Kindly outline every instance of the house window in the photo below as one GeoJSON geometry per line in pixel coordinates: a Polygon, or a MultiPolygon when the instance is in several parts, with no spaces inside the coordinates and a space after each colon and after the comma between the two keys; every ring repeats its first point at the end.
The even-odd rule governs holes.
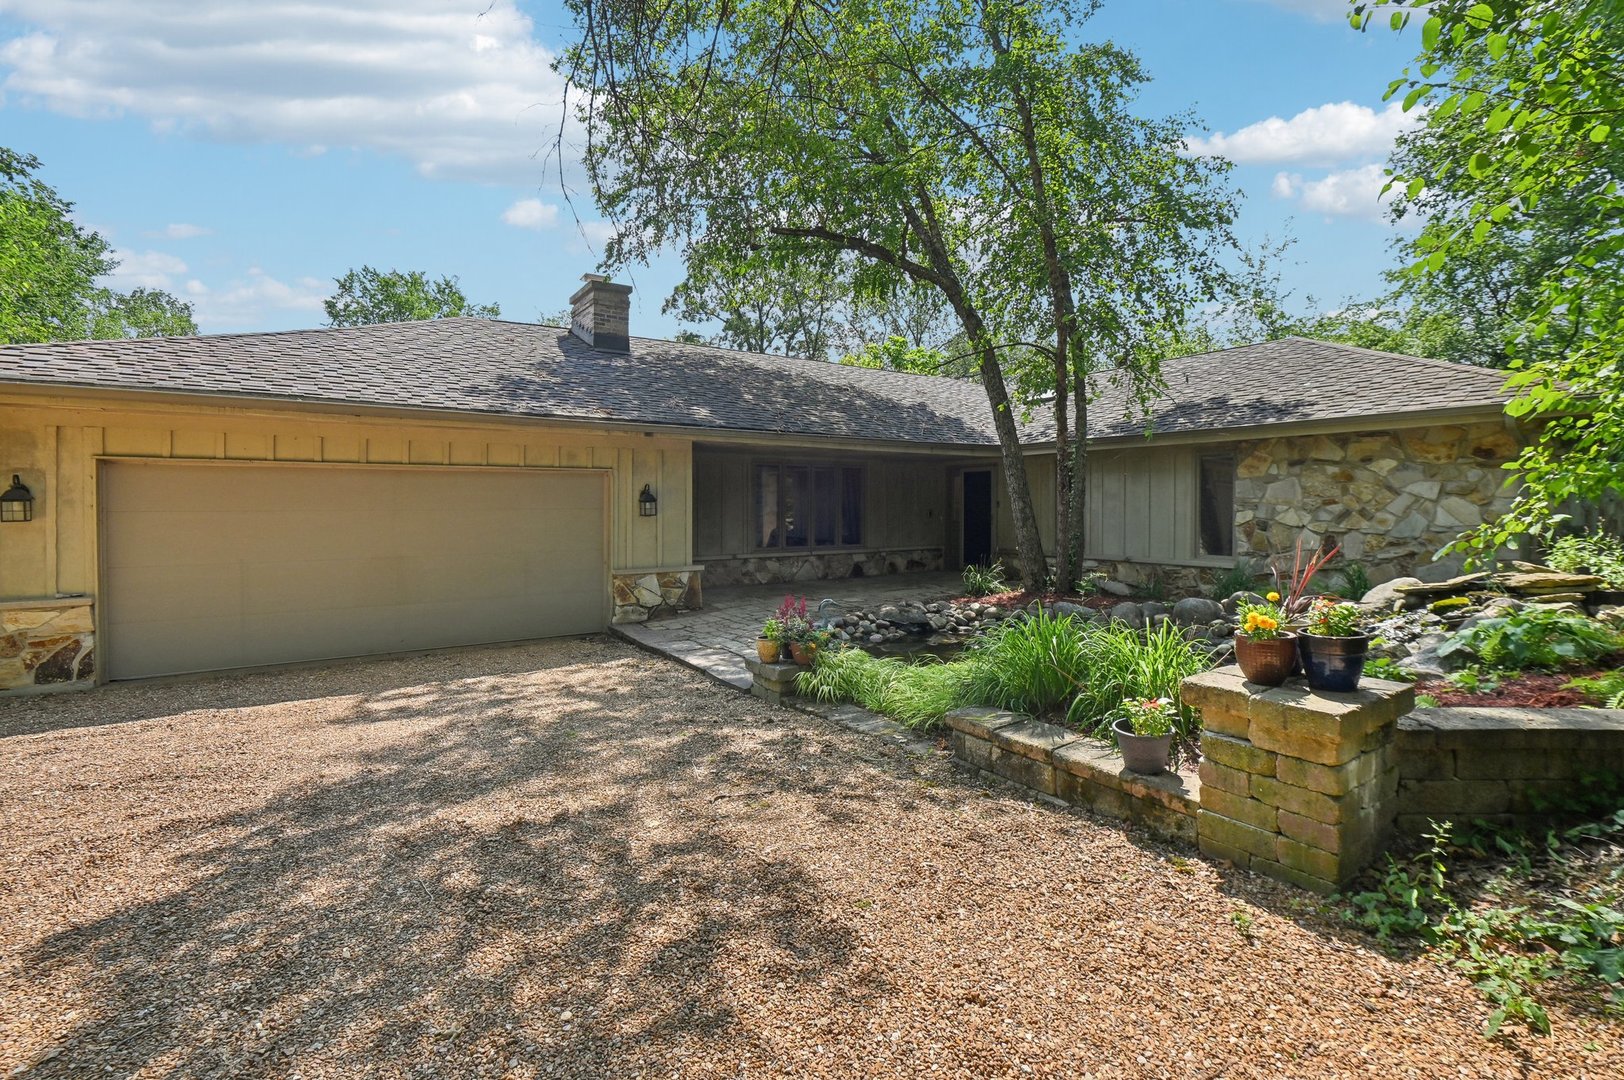
{"type": "Polygon", "coordinates": [[[1203,556],[1232,556],[1234,552],[1234,520],[1235,457],[1229,454],[1200,456],[1198,464],[1198,536],[1199,554],[1203,556]]]}
{"type": "Polygon", "coordinates": [[[762,464],[755,467],[753,496],[757,547],[767,549],[801,549],[861,545],[863,538],[863,470],[857,467],[762,464]]]}

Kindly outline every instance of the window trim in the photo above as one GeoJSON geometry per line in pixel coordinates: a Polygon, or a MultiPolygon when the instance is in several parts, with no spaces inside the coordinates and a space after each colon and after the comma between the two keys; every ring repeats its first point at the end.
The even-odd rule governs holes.
{"type": "Polygon", "coordinates": [[[869,471],[866,463],[861,461],[801,461],[779,458],[751,458],[749,484],[750,523],[752,552],[766,554],[773,553],[790,555],[819,552],[865,550],[868,538],[868,509],[869,471]],[[777,507],[774,532],[782,538],[786,535],[784,518],[785,470],[803,467],[808,470],[807,498],[814,498],[816,472],[821,469],[833,470],[839,481],[836,487],[834,537],[844,536],[844,481],[847,470],[857,471],[861,488],[859,495],[859,540],[854,543],[815,544],[815,524],[808,522],[808,544],[792,546],[782,542],[772,546],[760,544],[761,531],[759,480],[764,467],[777,470],[777,507]]]}

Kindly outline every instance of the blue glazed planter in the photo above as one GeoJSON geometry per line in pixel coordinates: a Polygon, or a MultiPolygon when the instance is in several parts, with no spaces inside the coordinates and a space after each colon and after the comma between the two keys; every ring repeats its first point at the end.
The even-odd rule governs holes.
{"type": "Polygon", "coordinates": [[[1298,637],[1298,647],[1305,677],[1310,689],[1331,692],[1349,692],[1356,689],[1362,676],[1370,640],[1368,633],[1345,637],[1331,637],[1300,633],[1298,637]]]}

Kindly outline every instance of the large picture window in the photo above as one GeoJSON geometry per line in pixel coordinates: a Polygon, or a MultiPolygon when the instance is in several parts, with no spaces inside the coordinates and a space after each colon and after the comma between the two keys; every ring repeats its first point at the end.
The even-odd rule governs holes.
{"type": "Polygon", "coordinates": [[[1204,556],[1232,556],[1234,552],[1234,520],[1235,456],[1228,454],[1200,456],[1199,461],[1198,492],[1198,533],[1199,553],[1204,556]]]}
{"type": "Polygon", "coordinates": [[[863,471],[860,467],[759,464],[754,469],[753,503],[755,511],[756,546],[765,549],[799,549],[861,545],[863,541],[863,471]]]}

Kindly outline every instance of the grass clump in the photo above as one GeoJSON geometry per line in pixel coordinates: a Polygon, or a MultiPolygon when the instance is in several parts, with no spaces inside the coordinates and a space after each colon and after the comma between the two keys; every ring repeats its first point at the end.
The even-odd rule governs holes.
{"type": "Polygon", "coordinates": [[[979,640],[967,656],[973,672],[965,687],[970,698],[963,705],[985,705],[1039,715],[1057,712],[1085,683],[1088,673],[1083,641],[1085,634],[1070,616],[1057,617],[1039,610],[1023,618],[1009,620],[979,640]]]}
{"type": "Polygon", "coordinates": [[[988,566],[967,565],[963,570],[962,577],[966,595],[973,597],[980,597],[1006,591],[1005,571],[1000,562],[995,562],[988,566]]]}
{"type": "MultiPolygon", "coordinates": [[[[1211,658],[1184,638],[1179,629],[1169,622],[1141,633],[1119,623],[1089,628],[1080,641],[1085,675],[1065,714],[1068,723],[1090,730],[1103,731],[1123,701],[1168,698],[1178,703],[1183,679],[1209,669],[1211,658]]],[[[1198,713],[1180,702],[1176,733],[1186,739],[1199,729],[1198,713]]]]}
{"type": "Polygon", "coordinates": [[[938,725],[946,713],[967,703],[962,698],[975,666],[962,661],[946,664],[934,658],[911,662],[895,658],[879,658],[855,648],[821,652],[813,669],[798,676],[797,687],[801,693],[822,701],[852,701],[873,712],[889,715],[909,728],[928,729],[938,725]]]}

